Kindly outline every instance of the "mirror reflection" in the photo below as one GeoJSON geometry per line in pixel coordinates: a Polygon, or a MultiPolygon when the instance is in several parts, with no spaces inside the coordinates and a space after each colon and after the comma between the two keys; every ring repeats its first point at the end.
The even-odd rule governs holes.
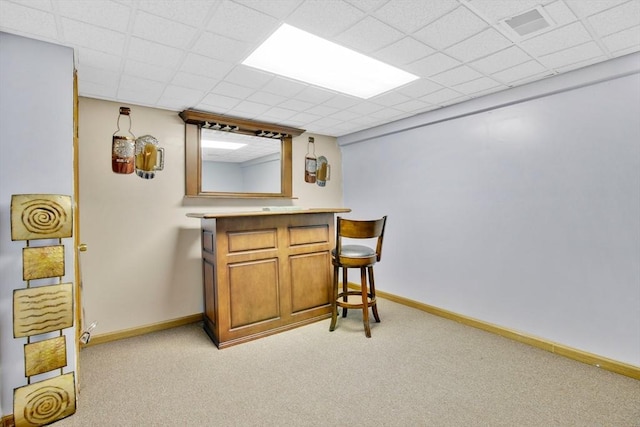
{"type": "Polygon", "coordinates": [[[281,189],[282,140],[203,128],[201,132],[201,186],[203,192],[256,193],[279,193],[281,189]]]}

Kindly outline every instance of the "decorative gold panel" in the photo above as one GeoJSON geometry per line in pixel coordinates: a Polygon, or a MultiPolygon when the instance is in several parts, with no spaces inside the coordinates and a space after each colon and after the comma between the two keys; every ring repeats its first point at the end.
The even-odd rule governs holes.
{"type": "Polygon", "coordinates": [[[25,376],[29,377],[61,368],[67,365],[66,344],[66,336],[58,337],[41,341],[35,343],[25,344],[24,348],[25,360],[25,376]]]}
{"type": "Polygon", "coordinates": [[[64,276],[65,272],[64,245],[55,245],[57,246],[33,247],[23,248],[23,280],[29,280],[64,276]]]}
{"type": "Polygon", "coordinates": [[[71,237],[73,228],[72,202],[70,196],[47,194],[24,194],[22,195],[12,195],[11,206],[11,232],[12,240],[30,240],[71,237]]]}
{"type": "Polygon", "coordinates": [[[44,286],[26,289],[14,290],[13,295],[14,338],[37,335],[73,326],[73,311],[72,282],[58,285],[44,286]]]}
{"type": "Polygon", "coordinates": [[[72,372],[66,374],[14,389],[14,419],[16,427],[28,427],[43,426],[72,415],[76,410],[75,376],[72,372]]]}

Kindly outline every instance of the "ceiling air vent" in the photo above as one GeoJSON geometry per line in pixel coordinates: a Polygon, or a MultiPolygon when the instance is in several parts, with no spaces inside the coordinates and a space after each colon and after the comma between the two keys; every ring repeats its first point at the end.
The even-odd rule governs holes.
{"type": "Polygon", "coordinates": [[[542,8],[537,8],[524,13],[504,20],[503,22],[506,27],[514,32],[520,37],[525,37],[551,27],[552,23],[551,19],[547,15],[542,8]]]}

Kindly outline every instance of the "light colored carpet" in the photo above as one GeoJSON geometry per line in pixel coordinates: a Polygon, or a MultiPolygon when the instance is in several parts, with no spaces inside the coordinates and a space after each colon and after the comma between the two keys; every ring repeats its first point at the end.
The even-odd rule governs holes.
{"type": "Polygon", "coordinates": [[[606,371],[379,298],[379,310],[382,323],[372,323],[372,339],[365,338],[361,322],[361,313],[350,311],[346,319],[339,318],[337,330],[328,332],[330,319],[273,336],[221,350],[216,349],[199,323],[87,348],[80,353],[79,407],[75,415],[55,423],[55,427],[84,426],[320,426],[343,425],[366,426],[640,426],[640,381],[606,371]]]}

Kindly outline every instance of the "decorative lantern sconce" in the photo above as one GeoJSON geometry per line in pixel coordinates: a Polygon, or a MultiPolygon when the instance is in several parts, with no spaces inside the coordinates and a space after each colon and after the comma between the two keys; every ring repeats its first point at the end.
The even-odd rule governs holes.
{"type": "Polygon", "coordinates": [[[132,124],[129,107],[120,107],[117,123],[117,129],[114,133],[112,139],[112,172],[119,174],[132,174],[135,169],[136,175],[144,179],[151,179],[155,177],[156,171],[161,171],[164,167],[164,148],[159,147],[159,141],[154,137],[150,135],[145,135],[137,139],[130,129],[132,124]],[[121,126],[122,121],[124,126],[128,123],[127,131],[121,126]]]}

